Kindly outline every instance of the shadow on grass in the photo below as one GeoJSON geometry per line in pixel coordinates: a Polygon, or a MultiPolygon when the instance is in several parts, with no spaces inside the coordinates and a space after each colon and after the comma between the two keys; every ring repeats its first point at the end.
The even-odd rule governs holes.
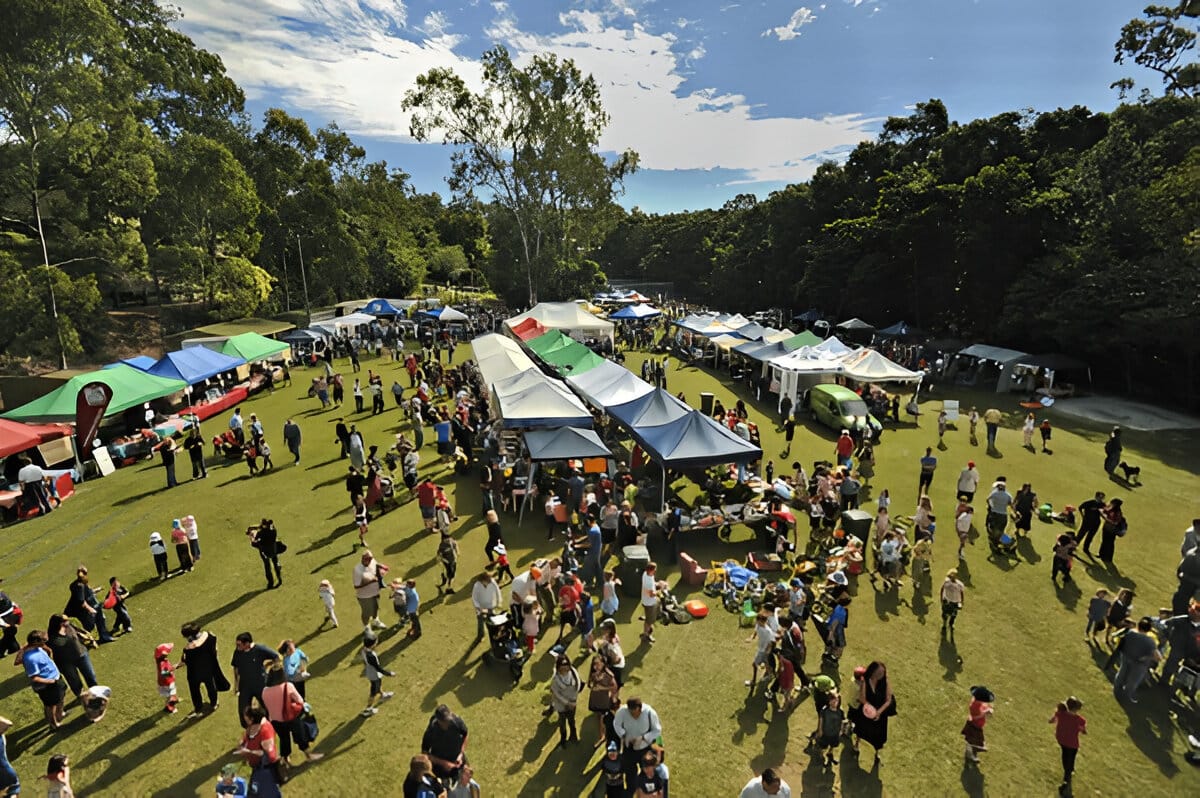
{"type": "Polygon", "coordinates": [[[254,590],[248,590],[240,596],[229,601],[220,607],[209,611],[193,619],[201,628],[205,628],[210,623],[237,609],[250,599],[257,595],[262,591],[254,590]]]}
{"type": "Polygon", "coordinates": [[[939,643],[938,654],[939,662],[944,669],[943,680],[956,683],[958,675],[963,672],[963,660],[959,654],[952,629],[948,632],[943,632],[939,643]]]}
{"type": "Polygon", "coordinates": [[[966,795],[976,798],[981,798],[986,794],[985,783],[985,776],[980,770],[977,764],[964,761],[962,768],[960,780],[961,784],[966,795]]]}
{"type": "Polygon", "coordinates": [[[882,796],[882,782],[879,775],[879,763],[877,757],[869,770],[862,769],[858,758],[847,749],[843,749],[842,763],[840,771],[840,777],[841,795],[871,798],[882,796]]]}
{"type": "MultiPolygon", "coordinates": [[[[338,539],[352,531],[357,529],[357,523],[352,522],[336,527],[325,537],[311,541],[307,547],[297,552],[296,556],[307,554],[321,549],[336,542],[338,539]]],[[[341,557],[336,557],[334,562],[341,559],[341,557]]],[[[318,572],[314,569],[313,573],[318,572]]]]}
{"type": "Polygon", "coordinates": [[[1022,559],[1032,565],[1039,562],[1043,559],[1037,552],[1031,539],[1027,536],[1022,536],[1017,539],[1017,550],[1022,559]]]}
{"type": "Polygon", "coordinates": [[[1056,579],[1054,583],[1056,596],[1066,609],[1074,612],[1082,595],[1082,592],[1074,580],[1066,581],[1060,585],[1056,579]]]}
{"type": "Polygon", "coordinates": [[[1136,589],[1137,585],[1135,581],[1121,574],[1114,564],[1106,564],[1098,560],[1083,563],[1088,577],[1103,585],[1114,592],[1124,588],[1136,589]]]}
{"type": "MultiPolygon", "coordinates": [[[[808,764],[801,773],[801,787],[798,795],[809,796],[834,796],[834,773],[825,767],[822,754],[815,746],[808,749],[809,757],[808,764]]],[[[857,767],[847,752],[842,758],[843,785],[848,769],[857,767]]]]}
{"type": "MultiPolygon", "coordinates": [[[[204,784],[214,784],[219,775],[219,767],[225,763],[236,762],[237,758],[231,754],[222,754],[211,760],[208,764],[190,768],[189,772],[175,783],[153,793],[156,798],[168,798],[181,795],[194,795],[200,792],[204,784]]],[[[102,780],[114,769],[110,768],[105,774],[102,780]]]]}
{"type": "MultiPolygon", "coordinates": [[[[362,646],[362,634],[356,634],[343,643],[319,658],[309,663],[309,670],[315,676],[330,673],[353,651],[362,646]]],[[[382,663],[385,668],[389,667],[387,660],[381,657],[382,663]]]]}
{"type": "Polygon", "coordinates": [[[128,496],[113,502],[111,506],[115,507],[133,504],[143,499],[155,495],[169,488],[162,486],[141,493],[128,496]]]}

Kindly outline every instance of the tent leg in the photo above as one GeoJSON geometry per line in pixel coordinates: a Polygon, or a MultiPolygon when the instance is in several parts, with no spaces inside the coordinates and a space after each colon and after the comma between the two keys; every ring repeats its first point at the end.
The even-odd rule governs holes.
{"type": "Polygon", "coordinates": [[[662,466],[662,484],[660,498],[660,513],[666,511],[666,499],[665,495],[666,481],[666,467],[664,463],[662,466]]]}
{"type": "Polygon", "coordinates": [[[535,461],[532,465],[527,481],[525,493],[522,499],[518,514],[518,526],[522,525],[524,509],[528,503],[530,492],[534,484],[538,466],[535,461]]]}

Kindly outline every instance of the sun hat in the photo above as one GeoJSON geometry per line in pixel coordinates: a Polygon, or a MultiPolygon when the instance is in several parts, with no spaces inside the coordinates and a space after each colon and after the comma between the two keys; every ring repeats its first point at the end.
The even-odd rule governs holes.
{"type": "Polygon", "coordinates": [[[174,519],[172,523],[173,528],[181,528],[181,523],[180,519],[174,519]]]}
{"type": "Polygon", "coordinates": [[[973,686],[970,688],[972,697],[976,700],[987,703],[991,703],[995,701],[995,697],[994,693],[984,686],[973,686]]]}
{"type": "Polygon", "coordinates": [[[848,580],[846,574],[842,571],[836,571],[829,576],[829,580],[839,585],[844,586],[848,586],[848,580]]]}
{"type": "Polygon", "coordinates": [[[493,548],[493,552],[497,555],[507,555],[507,550],[503,543],[497,543],[493,548]]]}
{"type": "Polygon", "coordinates": [[[168,642],[159,645],[155,649],[155,659],[161,659],[166,658],[168,654],[172,651],[174,647],[173,643],[168,642]]]}
{"type": "Polygon", "coordinates": [[[162,542],[162,538],[159,532],[152,532],[150,535],[150,542],[162,542]]]}

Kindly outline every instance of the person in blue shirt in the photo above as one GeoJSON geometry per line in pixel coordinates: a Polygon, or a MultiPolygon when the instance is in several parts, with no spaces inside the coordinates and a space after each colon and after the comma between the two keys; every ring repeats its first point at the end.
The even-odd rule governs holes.
{"type": "Polygon", "coordinates": [[[406,605],[405,610],[407,618],[410,624],[410,628],[408,633],[408,637],[419,638],[422,633],[419,616],[420,600],[416,587],[416,580],[408,579],[405,584],[406,605]]]}
{"type": "Polygon", "coordinates": [[[42,702],[48,724],[54,731],[60,727],[65,713],[63,704],[66,691],[66,685],[51,656],[46,633],[36,629],[27,635],[27,645],[16,654],[15,663],[23,666],[32,688],[42,702]]]}
{"type": "Polygon", "coordinates": [[[221,774],[215,788],[215,795],[219,798],[223,796],[232,796],[244,798],[248,795],[248,787],[246,779],[237,775],[237,766],[233,764],[228,764],[221,768],[221,774]]]}
{"type": "Polygon", "coordinates": [[[588,548],[582,564],[581,577],[595,593],[599,591],[603,575],[602,556],[603,543],[601,530],[595,517],[588,515],[589,526],[584,536],[576,537],[573,543],[578,546],[583,546],[588,548]]]}
{"type": "Polygon", "coordinates": [[[924,456],[920,458],[920,471],[918,496],[927,495],[928,490],[931,485],[934,473],[937,466],[937,458],[932,455],[932,448],[927,446],[924,456]]]}
{"type": "Polygon", "coordinates": [[[12,766],[7,756],[7,742],[4,734],[13,726],[12,721],[0,715],[0,793],[7,798],[19,795],[21,790],[19,778],[15,770],[12,766]]]}

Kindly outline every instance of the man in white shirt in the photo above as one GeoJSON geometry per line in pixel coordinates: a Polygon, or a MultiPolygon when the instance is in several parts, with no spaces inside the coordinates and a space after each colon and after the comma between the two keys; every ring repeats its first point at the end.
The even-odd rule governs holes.
{"type": "Polygon", "coordinates": [[[970,503],[974,499],[974,495],[977,490],[981,477],[973,461],[969,461],[966,467],[960,473],[957,484],[957,491],[959,496],[964,497],[966,502],[970,503]]]}
{"type": "Polygon", "coordinates": [[[484,634],[486,618],[501,605],[502,599],[499,587],[492,575],[489,571],[485,571],[477,577],[472,588],[472,603],[477,616],[477,635],[476,640],[482,639],[484,634]]]}
{"type": "Polygon", "coordinates": [[[632,779],[636,776],[642,758],[662,733],[662,728],[657,714],[652,707],[642,702],[640,698],[632,697],[614,714],[613,729],[622,742],[622,760],[627,778],[627,784],[632,785],[632,779]]]}
{"type": "Polygon", "coordinates": [[[537,598],[537,588],[538,580],[541,576],[541,570],[535,567],[517,575],[510,583],[512,611],[514,622],[518,624],[522,621],[521,609],[526,598],[531,597],[537,598]]]}
{"type": "Polygon", "coordinates": [[[660,587],[666,584],[655,579],[657,566],[654,562],[649,562],[644,570],[641,587],[641,600],[644,616],[644,628],[641,639],[649,643],[656,642],[653,636],[654,624],[658,620],[660,608],[657,593],[660,587]]]}
{"type": "Polygon", "coordinates": [[[229,428],[233,433],[236,439],[240,445],[244,445],[245,441],[244,433],[243,420],[241,415],[240,408],[235,408],[229,422],[229,428]]]}
{"type": "Polygon", "coordinates": [[[387,625],[378,619],[379,599],[381,591],[380,581],[383,573],[386,573],[386,567],[376,562],[368,549],[363,551],[360,562],[353,568],[353,578],[356,597],[360,605],[362,622],[368,630],[373,626],[377,629],[384,629],[387,625]]]}
{"type": "Polygon", "coordinates": [[[789,785],[779,777],[773,769],[767,768],[761,775],[750,780],[740,793],[739,798],[763,798],[767,796],[777,796],[781,798],[791,798],[791,793],[789,785]]]}
{"type": "Polygon", "coordinates": [[[33,463],[30,457],[23,455],[19,461],[23,464],[18,473],[18,481],[21,485],[27,500],[36,501],[40,514],[44,515],[52,512],[47,496],[44,481],[46,476],[42,468],[33,463]]]}

